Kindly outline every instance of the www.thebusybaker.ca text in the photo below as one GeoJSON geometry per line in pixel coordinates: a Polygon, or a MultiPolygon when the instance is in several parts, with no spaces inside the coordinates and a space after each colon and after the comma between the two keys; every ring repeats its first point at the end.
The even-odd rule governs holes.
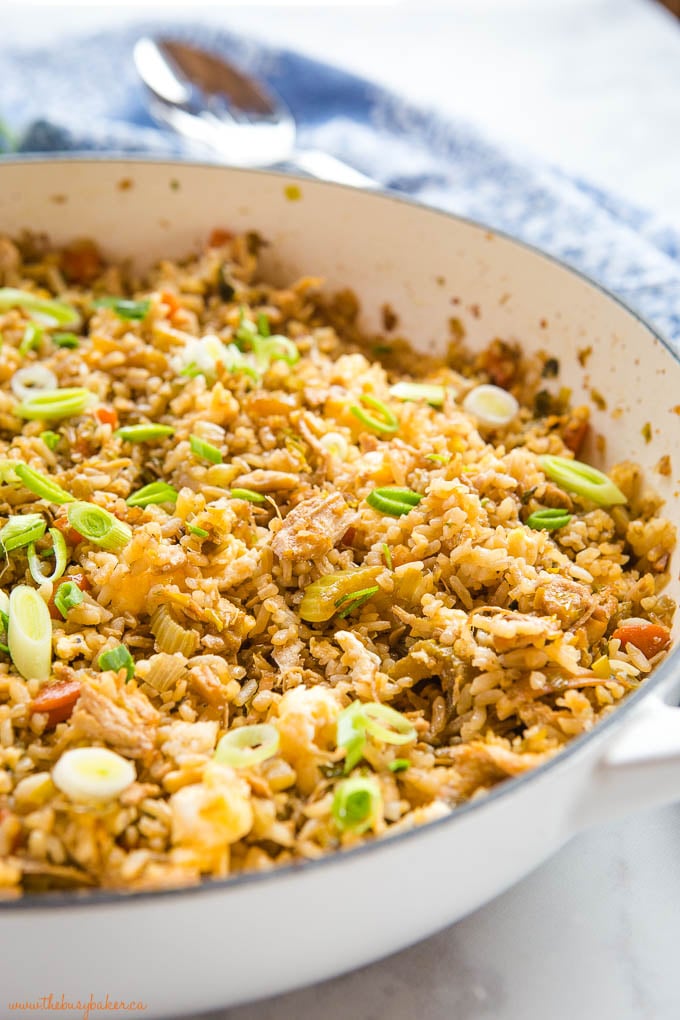
{"type": "Polygon", "coordinates": [[[86,999],[68,1000],[64,994],[60,996],[51,993],[31,1001],[19,1001],[7,1003],[9,1010],[14,1012],[65,1011],[81,1014],[84,1020],[89,1020],[91,1013],[112,1011],[129,1012],[143,1012],[148,1008],[146,1003],[133,1000],[119,1000],[113,999],[107,994],[104,999],[98,999],[92,994],[86,999]]]}

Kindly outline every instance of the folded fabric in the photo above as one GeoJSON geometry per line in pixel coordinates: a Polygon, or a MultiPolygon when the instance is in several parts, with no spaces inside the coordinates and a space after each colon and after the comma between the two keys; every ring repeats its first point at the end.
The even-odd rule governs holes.
{"type": "MultiPolygon", "coordinates": [[[[298,123],[300,144],[328,150],[386,185],[433,205],[476,219],[545,249],[598,280],[649,319],[668,338],[680,346],[680,234],[626,201],[486,140],[469,124],[447,120],[367,81],[289,51],[269,49],[237,35],[205,28],[173,31],[174,35],[235,57],[245,69],[269,82],[286,100],[298,123]]],[[[2,79],[0,118],[8,125],[19,152],[100,151],[198,158],[197,150],[166,130],[158,128],[148,114],[143,86],[138,82],[131,55],[135,38],[160,27],[146,24],[61,43],[58,48],[16,53],[0,44],[2,79]]]]}

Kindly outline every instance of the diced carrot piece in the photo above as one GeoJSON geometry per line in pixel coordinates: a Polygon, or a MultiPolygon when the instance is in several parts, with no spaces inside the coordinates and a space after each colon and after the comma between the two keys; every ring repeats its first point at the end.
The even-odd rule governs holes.
{"type": "Polygon", "coordinates": [[[634,622],[625,623],[613,632],[612,638],[619,639],[623,648],[630,643],[637,648],[649,659],[669,646],[671,638],[670,631],[665,627],[642,620],[634,622]]]}
{"type": "Polygon", "coordinates": [[[166,290],[162,290],[160,293],[160,297],[163,304],[167,306],[169,310],[169,317],[172,318],[177,311],[182,307],[177,297],[173,292],[166,290]]]}
{"type": "Polygon", "coordinates": [[[105,406],[95,408],[94,414],[101,424],[110,424],[115,429],[118,424],[118,415],[115,409],[105,406]]]}
{"type": "Polygon", "coordinates": [[[83,536],[75,529],[71,527],[67,517],[60,517],[55,519],[54,524],[62,533],[67,543],[71,545],[76,545],[82,541],[83,541],[83,536]]]}
{"type": "Polygon", "coordinates": [[[42,689],[31,704],[31,713],[47,713],[48,717],[47,727],[52,728],[69,718],[80,695],[81,685],[80,681],[70,679],[55,682],[42,689]]]}
{"type": "Polygon", "coordinates": [[[222,228],[215,228],[210,235],[208,243],[210,247],[221,247],[233,238],[232,233],[222,228]]]}

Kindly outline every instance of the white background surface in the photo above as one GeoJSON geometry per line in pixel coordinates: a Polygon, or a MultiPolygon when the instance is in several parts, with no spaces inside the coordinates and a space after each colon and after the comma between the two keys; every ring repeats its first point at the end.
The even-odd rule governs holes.
{"type": "MultiPolygon", "coordinates": [[[[680,226],[680,23],[647,0],[460,0],[435,6],[269,6],[134,4],[36,5],[26,1],[1,5],[3,39],[22,45],[51,41],[58,47],[59,37],[138,17],[207,20],[309,53],[369,76],[419,101],[476,122],[499,141],[508,141],[654,209],[661,217],[680,226]]],[[[214,1016],[224,1020],[507,1020],[668,1020],[680,1019],[680,807],[647,814],[582,836],[514,889],[444,933],[390,959],[324,985],[214,1016]]],[[[239,925],[225,918],[225,952],[239,925]]],[[[286,938],[286,919],[268,918],[286,938]]],[[[408,928],[407,883],[405,879],[403,925],[408,928]]],[[[413,868],[427,866],[414,858],[413,868]]]]}

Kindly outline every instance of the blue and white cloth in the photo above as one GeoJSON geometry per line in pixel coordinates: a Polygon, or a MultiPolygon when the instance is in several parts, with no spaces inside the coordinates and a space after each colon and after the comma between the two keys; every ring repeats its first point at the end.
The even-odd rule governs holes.
{"type": "MultiPolygon", "coordinates": [[[[389,187],[428,203],[472,218],[537,245],[584,271],[624,299],[680,347],[680,233],[634,205],[552,168],[528,160],[525,155],[497,147],[468,124],[451,121],[413,105],[370,82],[289,51],[269,49],[229,33],[205,28],[173,31],[174,35],[235,57],[245,69],[267,81],[286,100],[298,123],[300,144],[329,151],[389,187]]],[[[159,26],[139,25],[61,44],[58,48],[15,53],[0,44],[0,120],[8,126],[18,152],[92,151],[196,158],[196,151],[166,129],[157,127],[148,114],[144,89],[138,80],[131,56],[135,38],[159,26]]]]}

